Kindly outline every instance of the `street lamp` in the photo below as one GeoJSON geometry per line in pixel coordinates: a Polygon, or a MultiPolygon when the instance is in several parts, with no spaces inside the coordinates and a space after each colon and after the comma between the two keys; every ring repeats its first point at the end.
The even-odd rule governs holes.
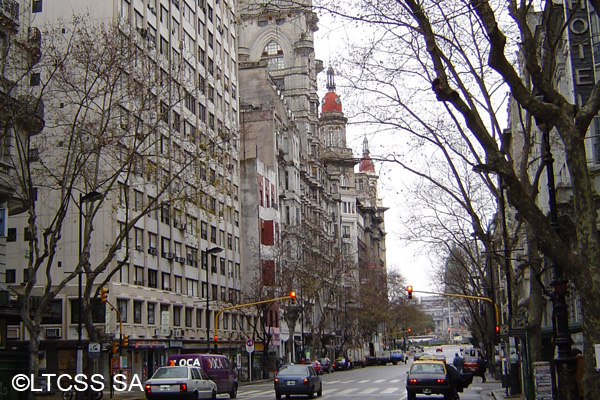
{"type": "MultiPolygon", "coordinates": [[[[569,331],[568,310],[566,299],[568,291],[568,282],[564,277],[562,269],[552,258],[548,260],[552,263],[554,274],[554,279],[551,283],[554,290],[551,298],[553,305],[554,342],[557,348],[557,354],[554,360],[557,378],[558,398],[563,398],[565,392],[569,390],[569,385],[574,383],[572,378],[575,365],[575,360],[571,354],[573,342],[569,331]]],[[[554,159],[551,151],[550,138],[550,133],[552,126],[548,121],[544,121],[536,119],[536,123],[542,132],[542,158],[546,168],[548,192],[548,201],[551,226],[559,235],[558,217],[553,165],[554,159]]]]}
{"type": "MultiPolygon", "coordinates": [[[[92,191],[84,195],[80,192],[79,201],[79,255],[78,262],[79,266],[78,279],[78,321],[77,332],[78,336],[77,347],[77,351],[76,368],[77,374],[82,374],[83,370],[83,354],[82,331],[83,305],[82,287],[83,283],[82,249],[83,245],[82,231],[83,219],[83,203],[92,203],[103,198],[102,194],[96,191],[92,191]]],[[[83,392],[78,391],[77,390],[78,398],[82,398],[83,392]]]]}
{"type": "Polygon", "coordinates": [[[210,254],[216,254],[222,252],[223,248],[216,246],[205,251],[206,280],[206,285],[207,289],[206,296],[206,319],[207,341],[207,350],[209,353],[211,348],[210,329],[210,295],[209,297],[210,289],[210,281],[209,262],[208,262],[210,254]]]}

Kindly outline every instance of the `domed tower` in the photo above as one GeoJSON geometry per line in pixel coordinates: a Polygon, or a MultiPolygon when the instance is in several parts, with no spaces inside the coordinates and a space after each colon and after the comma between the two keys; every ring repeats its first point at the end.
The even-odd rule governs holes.
{"type": "Polygon", "coordinates": [[[333,68],[330,66],[327,71],[327,83],[326,87],[328,91],[325,95],[322,101],[322,113],[320,118],[323,143],[323,148],[331,151],[346,150],[346,135],[346,128],[347,118],[343,115],[341,98],[335,91],[336,86],[334,72],[333,68]]]}

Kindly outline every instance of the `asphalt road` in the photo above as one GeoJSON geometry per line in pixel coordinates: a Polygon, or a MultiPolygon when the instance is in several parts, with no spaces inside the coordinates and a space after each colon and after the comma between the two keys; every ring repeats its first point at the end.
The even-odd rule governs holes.
{"type": "MultiPolygon", "coordinates": [[[[406,400],[405,384],[406,380],[406,372],[411,364],[410,360],[408,364],[399,364],[395,366],[391,364],[384,366],[374,366],[346,371],[337,371],[331,374],[322,374],[323,388],[323,395],[320,399],[368,399],[389,400],[406,400]]],[[[272,400],[276,397],[273,387],[273,382],[267,382],[243,386],[239,388],[238,399],[272,400]]],[[[460,394],[461,400],[482,400],[480,378],[476,377],[470,387],[460,394]]],[[[450,347],[443,349],[450,363],[458,347],[450,347]]],[[[440,396],[419,396],[418,399],[426,399],[431,400],[444,398],[440,396]]],[[[228,395],[221,395],[218,399],[227,399],[228,395]]],[[[306,398],[306,396],[300,396],[296,398],[306,398]]]]}

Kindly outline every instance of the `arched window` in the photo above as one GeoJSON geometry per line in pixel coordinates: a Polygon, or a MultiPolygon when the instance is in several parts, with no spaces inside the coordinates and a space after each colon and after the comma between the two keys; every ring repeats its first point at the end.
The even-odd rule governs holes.
{"type": "Polygon", "coordinates": [[[270,41],[263,50],[262,55],[262,59],[267,60],[267,68],[270,70],[276,70],[284,68],[284,55],[283,50],[279,44],[275,41],[270,41]]]}

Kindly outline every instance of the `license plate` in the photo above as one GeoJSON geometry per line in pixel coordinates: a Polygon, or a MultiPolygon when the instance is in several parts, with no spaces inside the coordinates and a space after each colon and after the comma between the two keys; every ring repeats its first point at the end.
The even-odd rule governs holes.
{"type": "Polygon", "coordinates": [[[160,388],[160,390],[170,390],[170,385],[161,385],[160,388]]]}
{"type": "Polygon", "coordinates": [[[292,386],[296,384],[296,382],[294,381],[288,381],[285,383],[289,386],[292,386]]]}
{"type": "Polygon", "coordinates": [[[426,394],[431,394],[431,389],[423,389],[423,393],[426,394]]]}

